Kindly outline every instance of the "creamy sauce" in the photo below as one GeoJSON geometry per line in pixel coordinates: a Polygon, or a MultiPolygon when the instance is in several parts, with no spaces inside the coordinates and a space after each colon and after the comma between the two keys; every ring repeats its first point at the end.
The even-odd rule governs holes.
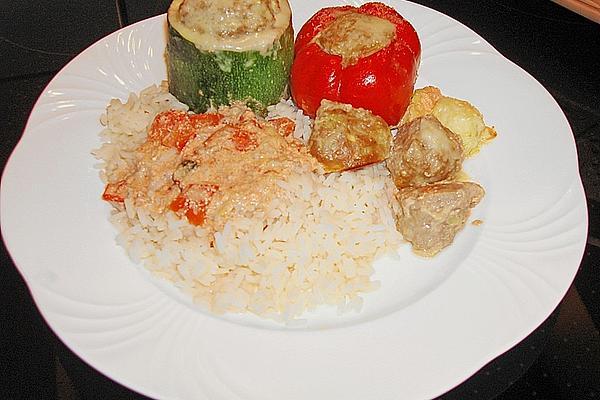
{"type": "Polygon", "coordinates": [[[265,52],[272,48],[275,42],[289,26],[291,22],[291,11],[288,0],[174,0],[168,11],[168,18],[171,25],[185,38],[193,42],[199,50],[210,51],[244,51],[253,50],[265,52]]]}
{"type": "Polygon", "coordinates": [[[395,25],[391,22],[382,18],[369,15],[352,12],[348,12],[342,14],[316,36],[314,40],[324,51],[330,54],[341,56],[343,66],[353,65],[361,58],[367,57],[388,46],[395,36],[395,25]]]}
{"type": "MultiPolygon", "coordinates": [[[[305,173],[318,170],[318,163],[308,152],[304,144],[292,137],[293,121],[284,118],[287,129],[278,124],[257,119],[249,109],[239,106],[221,108],[218,113],[222,119],[215,125],[202,126],[180,151],[153,139],[150,131],[148,141],[139,147],[135,154],[136,160],[128,169],[116,174],[123,177],[122,194],[136,205],[158,213],[173,212],[195,224],[214,231],[221,230],[228,220],[243,217],[250,218],[258,214],[267,212],[269,204],[282,190],[278,183],[297,173],[305,173]],[[193,207],[200,206],[202,210],[195,209],[196,216],[202,214],[200,223],[192,221],[186,212],[192,207],[184,208],[191,204],[189,200],[193,202],[193,207]]],[[[177,131],[177,124],[173,124],[171,131],[177,131]]]]}

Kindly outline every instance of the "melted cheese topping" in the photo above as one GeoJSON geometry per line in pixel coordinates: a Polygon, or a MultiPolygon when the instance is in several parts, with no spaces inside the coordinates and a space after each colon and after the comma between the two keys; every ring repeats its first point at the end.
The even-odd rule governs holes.
{"type": "Polygon", "coordinates": [[[291,11],[288,0],[174,0],[168,11],[168,18],[171,25],[185,38],[195,44],[198,49],[206,51],[243,51],[254,50],[262,52],[267,52],[289,26],[291,22],[291,11]]]}
{"type": "Polygon", "coordinates": [[[338,17],[327,27],[320,32],[314,39],[319,46],[326,52],[333,55],[337,55],[342,57],[342,66],[346,66],[354,64],[361,58],[371,55],[388,46],[395,36],[395,25],[391,22],[382,18],[369,15],[352,12],[347,12],[338,17]]]}

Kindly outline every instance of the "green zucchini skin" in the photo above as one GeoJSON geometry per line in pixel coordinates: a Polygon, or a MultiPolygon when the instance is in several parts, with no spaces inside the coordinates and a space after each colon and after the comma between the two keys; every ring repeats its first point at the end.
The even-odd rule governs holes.
{"type": "Polygon", "coordinates": [[[282,97],[287,96],[289,75],[293,58],[294,32],[291,24],[274,44],[272,50],[263,55],[257,51],[236,52],[232,51],[201,51],[190,41],[182,37],[169,23],[168,30],[168,39],[166,53],[169,90],[180,101],[188,105],[192,111],[201,113],[220,105],[229,105],[233,101],[243,101],[256,112],[262,115],[266,114],[266,107],[280,101],[282,97]]]}

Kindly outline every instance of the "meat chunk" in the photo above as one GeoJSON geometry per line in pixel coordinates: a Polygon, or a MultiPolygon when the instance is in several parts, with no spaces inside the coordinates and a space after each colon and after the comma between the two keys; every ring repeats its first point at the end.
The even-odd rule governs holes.
{"type": "Polygon", "coordinates": [[[326,172],[337,172],[361,167],[370,164],[382,161],[389,155],[392,138],[390,129],[386,122],[379,116],[373,115],[370,111],[358,108],[354,108],[350,105],[334,102],[327,100],[323,100],[317,112],[314,127],[308,143],[310,153],[322,164],[326,172]]]}
{"type": "Polygon", "coordinates": [[[441,124],[435,117],[429,115],[418,118],[400,127],[394,139],[389,157],[385,162],[390,171],[395,184],[399,188],[423,185],[453,179],[461,169],[464,156],[460,138],[441,124]]]}
{"type": "Polygon", "coordinates": [[[399,208],[396,218],[397,227],[405,239],[412,244],[413,251],[417,254],[428,257],[433,256],[453,242],[455,236],[464,226],[472,209],[477,205],[485,194],[484,190],[480,185],[470,182],[452,182],[450,183],[440,183],[412,188],[406,188],[398,192],[396,197],[399,203],[399,208]]]}
{"type": "Polygon", "coordinates": [[[497,134],[494,128],[486,126],[481,112],[471,104],[469,102],[448,97],[442,97],[434,106],[432,113],[442,124],[460,137],[466,157],[470,157],[478,153],[483,145],[495,138],[497,134]]]}
{"type": "Polygon", "coordinates": [[[433,115],[447,128],[456,134],[461,140],[464,152],[466,157],[470,157],[478,153],[483,145],[489,142],[497,136],[497,133],[493,127],[487,126],[486,127],[482,113],[473,105],[466,101],[446,96],[444,96],[438,88],[430,86],[418,89],[414,92],[407,110],[401,121],[402,124],[407,123],[419,117],[426,115],[433,115]]]}

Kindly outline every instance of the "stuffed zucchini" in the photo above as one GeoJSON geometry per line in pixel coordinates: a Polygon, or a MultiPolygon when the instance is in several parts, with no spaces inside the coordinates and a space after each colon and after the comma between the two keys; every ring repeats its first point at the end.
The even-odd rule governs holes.
{"type": "Polygon", "coordinates": [[[166,53],[169,91],[196,112],[204,112],[211,107],[242,101],[259,113],[264,113],[268,105],[274,104],[287,95],[289,74],[293,58],[294,35],[291,20],[291,11],[288,0],[173,0],[168,11],[168,40],[166,53]]]}

